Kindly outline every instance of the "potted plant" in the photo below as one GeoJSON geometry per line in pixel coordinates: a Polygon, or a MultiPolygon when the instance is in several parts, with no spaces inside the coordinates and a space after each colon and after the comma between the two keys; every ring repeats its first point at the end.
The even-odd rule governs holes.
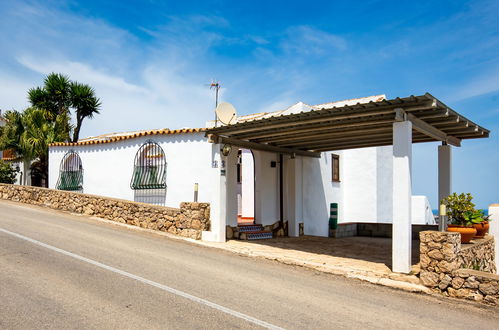
{"type": "Polygon", "coordinates": [[[472,203],[473,196],[467,192],[467,194],[461,193],[462,194],[453,193],[453,194],[445,198],[441,202],[447,207],[447,215],[450,221],[448,228],[448,231],[453,232],[459,232],[461,235],[461,243],[468,243],[476,235],[477,231],[473,226],[474,223],[478,224],[483,221],[481,214],[476,211],[474,203],[472,203]]]}
{"type": "Polygon", "coordinates": [[[478,218],[478,219],[473,222],[473,226],[477,231],[477,235],[476,233],[475,238],[482,238],[488,233],[489,227],[489,216],[486,216],[484,211],[480,209],[476,211],[474,216],[478,218]]]}

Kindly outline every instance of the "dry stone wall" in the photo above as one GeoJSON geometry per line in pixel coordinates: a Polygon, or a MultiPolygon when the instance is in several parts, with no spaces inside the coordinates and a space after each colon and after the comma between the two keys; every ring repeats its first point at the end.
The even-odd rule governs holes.
{"type": "Polygon", "coordinates": [[[420,280],[422,284],[438,292],[448,296],[486,302],[495,305],[499,305],[499,275],[495,275],[496,267],[494,257],[494,236],[488,235],[483,239],[475,240],[470,244],[461,245],[459,233],[451,232],[425,231],[420,233],[420,280]]]}
{"type": "Polygon", "coordinates": [[[150,229],[162,231],[181,236],[200,240],[202,231],[210,229],[210,208],[209,203],[181,203],[179,209],[98,196],[58,190],[27,186],[0,184],[0,199],[47,207],[53,209],[94,216],[118,222],[150,229]]]}

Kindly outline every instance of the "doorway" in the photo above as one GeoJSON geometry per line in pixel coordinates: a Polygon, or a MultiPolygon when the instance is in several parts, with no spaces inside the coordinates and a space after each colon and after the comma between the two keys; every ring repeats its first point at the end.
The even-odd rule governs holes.
{"type": "Polygon", "coordinates": [[[248,149],[239,149],[237,156],[237,167],[236,171],[237,189],[237,221],[238,225],[251,225],[255,224],[255,164],[253,152],[248,149]]]}

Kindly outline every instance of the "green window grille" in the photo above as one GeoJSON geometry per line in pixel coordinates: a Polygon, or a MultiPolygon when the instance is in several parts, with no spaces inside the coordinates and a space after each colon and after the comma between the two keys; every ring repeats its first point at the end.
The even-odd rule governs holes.
{"type": "Polygon", "coordinates": [[[132,190],[151,189],[166,189],[166,158],[163,149],[156,143],[152,141],[148,141],[142,145],[136,154],[134,164],[133,174],[130,186],[132,190]]]}
{"type": "Polygon", "coordinates": [[[81,159],[77,153],[73,151],[69,151],[63,158],[61,162],[58,181],[57,182],[56,188],[60,190],[75,191],[81,191],[83,188],[83,170],[82,163],[81,159]]]}

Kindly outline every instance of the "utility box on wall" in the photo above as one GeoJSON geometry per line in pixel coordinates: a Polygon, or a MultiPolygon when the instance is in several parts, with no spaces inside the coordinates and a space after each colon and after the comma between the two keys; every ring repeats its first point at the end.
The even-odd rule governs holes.
{"type": "Polygon", "coordinates": [[[329,237],[334,237],[334,232],[338,227],[338,203],[330,203],[330,208],[329,227],[329,237]]]}

